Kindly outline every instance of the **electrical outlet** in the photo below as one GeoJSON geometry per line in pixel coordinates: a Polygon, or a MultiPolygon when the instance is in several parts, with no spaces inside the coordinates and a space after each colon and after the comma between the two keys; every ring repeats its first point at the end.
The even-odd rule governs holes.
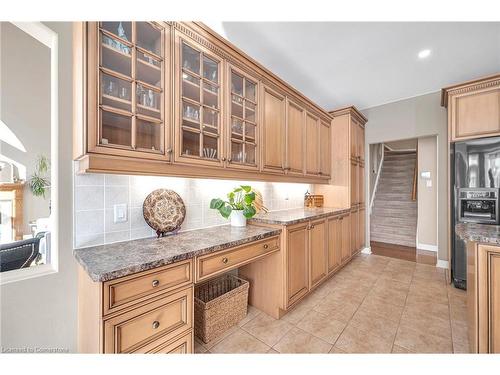
{"type": "Polygon", "coordinates": [[[114,210],[114,223],[119,223],[128,221],[127,220],[127,204],[118,204],[113,206],[114,210]]]}
{"type": "Polygon", "coordinates": [[[426,187],[430,188],[431,186],[432,188],[432,180],[426,180],[426,187]]]}

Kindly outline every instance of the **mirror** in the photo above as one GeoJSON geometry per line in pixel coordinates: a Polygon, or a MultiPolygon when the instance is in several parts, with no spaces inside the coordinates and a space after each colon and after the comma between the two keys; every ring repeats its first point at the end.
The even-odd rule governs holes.
{"type": "Polygon", "coordinates": [[[53,109],[55,95],[54,82],[57,83],[54,54],[54,47],[57,48],[57,35],[41,23],[19,23],[0,22],[0,273],[49,265],[54,259],[53,249],[55,216],[52,202],[56,202],[54,192],[54,167],[53,132],[57,123],[53,109]]]}

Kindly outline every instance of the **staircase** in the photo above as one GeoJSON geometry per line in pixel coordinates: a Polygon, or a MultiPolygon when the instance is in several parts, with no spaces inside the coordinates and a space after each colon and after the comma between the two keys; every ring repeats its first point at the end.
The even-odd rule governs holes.
{"type": "Polygon", "coordinates": [[[371,241],[393,244],[416,248],[417,214],[417,202],[412,200],[412,192],[413,186],[414,170],[416,163],[416,152],[390,152],[386,151],[385,154],[380,177],[375,195],[370,221],[371,241]]]}

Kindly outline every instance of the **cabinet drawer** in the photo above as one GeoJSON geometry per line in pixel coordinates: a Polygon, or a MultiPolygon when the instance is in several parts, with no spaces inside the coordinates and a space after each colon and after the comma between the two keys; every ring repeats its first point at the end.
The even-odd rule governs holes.
{"type": "Polygon", "coordinates": [[[236,248],[215,254],[211,254],[197,258],[196,279],[198,281],[212,277],[216,275],[238,267],[250,262],[266,254],[279,249],[279,237],[273,237],[265,240],[249,244],[236,248]]]}
{"type": "Polygon", "coordinates": [[[154,348],[150,350],[144,351],[144,353],[151,354],[193,354],[193,331],[189,331],[181,336],[172,340],[167,341],[165,340],[159,340],[147,346],[154,348]]]}
{"type": "Polygon", "coordinates": [[[176,263],[139,274],[117,279],[104,283],[104,289],[103,293],[104,297],[103,310],[103,314],[105,315],[142,301],[158,294],[192,283],[193,274],[192,269],[192,260],[190,260],[176,263]]]}
{"type": "Polygon", "coordinates": [[[139,351],[146,345],[153,340],[161,338],[166,341],[175,337],[192,328],[193,294],[193,286],[186,289],[173,293],[151,303],[104,321],[104,349],[105,353],[129,353],[139,351]]]}

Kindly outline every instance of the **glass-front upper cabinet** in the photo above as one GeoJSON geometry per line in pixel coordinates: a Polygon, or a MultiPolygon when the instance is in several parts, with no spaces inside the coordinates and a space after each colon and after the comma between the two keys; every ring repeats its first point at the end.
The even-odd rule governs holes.
{"type": "Polygon", "coordinates": [[[165,88],[170,64],[165,60],[168,55],[166,39],[168,35],[164,24],[149,22],[118,22],[101,22],[97,23],[98,61],[98,119],[97,143],[99,147],[106,147],[108,154],[110,149],[115,149],[115,153],[121,155],[142,153],[146,158],[169,158],[167,147],[168,138],[167,123],[166,92],[165,88]]]}
{"type": "Polygon", "coordinates": [[[221,73],[221,60],[201,48],[178,37],[178,55],[180,62],[177,73],[179,85],[179,104],[178,128],[176,153],[181,159],[196,163],[220,163],[224,160],[221,154],[221,73]]]}
{"type": "Polygon", "coordinates": [[[258,115],[257,111],[258,93],[258,81],[252,78],[233,67],[230,67],[229,77],[230,83],[230,105],[229,109],[230,115],[230,133],[228,161],[231,165],[249,168],[257,168],[257,164],[258,115]]]}

